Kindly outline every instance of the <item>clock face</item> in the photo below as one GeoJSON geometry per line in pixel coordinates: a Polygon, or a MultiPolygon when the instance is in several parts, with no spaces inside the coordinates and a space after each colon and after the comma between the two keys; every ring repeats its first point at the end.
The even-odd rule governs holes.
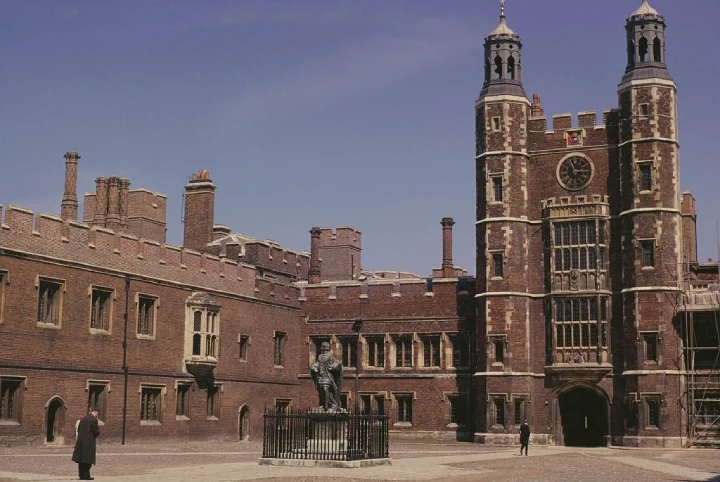
{"type": "Polygon", "coordinates": [[[572,156],[562,161],[558,168],[557,174],[560,184],[566,189],[574,191],[579,190],[587,186],[591,181],[593,174],[593,167],[589,159],[579,156],[572,156]]]}

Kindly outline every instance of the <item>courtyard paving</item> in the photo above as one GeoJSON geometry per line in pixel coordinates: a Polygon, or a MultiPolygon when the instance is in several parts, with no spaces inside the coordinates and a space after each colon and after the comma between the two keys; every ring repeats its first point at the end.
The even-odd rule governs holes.
{"type": "MultiPolygon", "coordinates": [[[[389,480],[424,480],[462,482],[477,481],[571,481],[575,482],[605,480],[641,482],[680,481],[720,481],[720,451],[708,449],[657,450],[608,448],[532,447],[529,456],[519,456],[517,447],[487,446],[466,443],[396,442],[391,444],[392,465],[352,469],[309,468],[260,466],[261,445],[257,442],[227,443],[187,443],[142,445],[132,444],[126,446],[98,443],[98,463],[91,472],[98,481],[238,481],[243,480],[294,481],[337,480],[344,481],[389,480]]],[[[19,447],[0,447],[0,481],[45,481],[77,479],[77,466],[70,461],[72,447],[19,447]]]]}

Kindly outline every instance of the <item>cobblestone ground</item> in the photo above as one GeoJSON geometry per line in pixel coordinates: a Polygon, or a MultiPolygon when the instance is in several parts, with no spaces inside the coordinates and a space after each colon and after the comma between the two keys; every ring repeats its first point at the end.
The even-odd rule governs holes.
{"type": "MultiPolygon", "coordinates": [[[[656,450],[605,448],[532,447],[528,457],[518,455],[518,448],[461,443],[412,443],[396,442],[391,445],[392,465],[354,469],[335,469],[258,466],[262,446],[256,442],[229,443],[189,442],[172,444],[125,445],[98,444],[98,465],[92,468],[92,474],[98,481],[203,481],[210,480],[225,481],[246,480],[281,481],[287,480],[300,481],[331,480],[351,481],[384,480],[433,480],[459,482],[482,481],[558,481],[571,480],[575,482],[604,480],[644,482],[712,480],[720,482],[720,452],[708,449],[672,450],[656,450]]],[[[72,447],[36,447],[0,447],[0,481],[31,481],[76,480],[77,466],[70,461],[72,447]]]]}

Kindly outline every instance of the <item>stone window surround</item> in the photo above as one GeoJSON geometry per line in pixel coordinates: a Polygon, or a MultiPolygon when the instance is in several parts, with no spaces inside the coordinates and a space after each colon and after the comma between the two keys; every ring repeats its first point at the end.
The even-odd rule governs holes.
{"type": "Polygon", "coordinates": [[[636,177],[636,188],[638,193],[645,194],[652,193],[655,191],[657,184],[657,179],[656,166],[654,161],[650,159],[634,160],[634,162],[636,165],[635,169],[636,177]],[[646,190],[642,189],[642,180],[641,167],[644,165],[648,165],[650,168],[650,189],[646,190]]]}
{"type": "Polygon", "coordinates": [[[275,330],[273,332],[273,345],[274,349],[273,354],[273,366],[280,369],[285,368],[283,364],[285,360],[285,345],[286,345],[288,336],[286,332],[275,330]],[[281,363],[276,363],[279,361],[281,363]]]}
{"type": "Polygon", "coordinates": [[[657,267],[655,265],[657,261],[656,257],[657,239],[655,238],[636,238],[636,246],[639,251],[640,262],[640,266],[642,270],[653,270],[657,267]],[[653,265],[645,265],[644,262],[645,247],[650,246],[652,253],[652,257],[653,265]]]}
{"type": "Polygon", "coordinates": [[[443,368],[447,360],[447,356],[444,352],[444,346],[443,333],[439,332],[430,332],[428,333],[419,333],[418,336],[420,343],[418,343],[418,368],[422,370],[439,370],[443,368]],[[439,365],[435,365],[425,366],[425,340],[437,340],[438,357],[439,365]]]}
{"type": "Polygon", "coordinates": [[[507,351],[508,345],[508,339],[507,334],[488,334],[488,345],[487,343],[488,351],[488,358],[490,366],[498,367],[502,367],[507,365],[507,359],[508,355],[507,351]],[[503,346],[503,361],[501,362],[496,361],[496,342],[502,342],[503,346]]]}
{"type": "Polygon", "coordinates": [[[0,419],[0,425],[21,425],[22,423],[23,407],[22,409],[23,401],[23,392],[28,389],[26,376],[6,375],[0,375],[0,386],[2,386],[2,382],[5,381],[12,383],[17,383],[18,385],[15,392],[17,398],[15,402],[16,414],[12,419],[0,419]]]}
{"type": "Polygon", "coordinates": [[[647,364],[658,365],[662,365],[662,357],[661,352],[662,338],[658,330],[642,330],[638,332],[640,344],[642,348],[642,355],[643,363],[647,364]],[[647,360],[647,341],[650,337],[654,338],[655,346],[655,360],[647,360]]]}
{"type": "MultiPolygon", "coordinates": [[[[387,361],[388,349],[388,341],[386,333],[380,333],[378,334],[373,334],[361,335],[362,349],[362,369],[372,371],[374,370],[379,371],[385,370],[388,365],[387,361]],[[382,362],[382,366],[373,365],[369,365],[369,358],[370,354],[369,343],[373,342],[377,342],[377,344],[382,346],[383,350],[382,362]]],[[[379,360],[381,357],[375,357],[379,360]]],[[[376,349],[376,355],[378,354],[376,349]]]]}
{"type": "Polygon", "coordinates": [[[461,369],[468,369],[471,364],[472,349],[471,348],[471,337],[469,333],[465,332],[451,332],[449,333],[444,333],[446,340],[447,346],[450,351],[449,356],[446,356],[446,368],[454,370],[461,369]],[[463,365],[455,366],[453,363],[453,353],[455,346],[456,340],[463,343],[467,356],[467,365],[463,365]]]}
{"type": "Polygon", "coordinates": [[[249,348],[251,344],[251,336],[246,334],[238,334],[238,338],[237,342],[239,346],[238,347],[238,356],[240,362],[245,363],[248,361],[249,353],[249,348]],[[243,347],[244,342],[244,352],[245,358],[242,357],[243,347]]]}
{"type": "Polygon", "coordinates": [[[37,292],[36,301],[36,317],[37,319],[37,307],[39,307],[40,299],[40,283],[43,282],[52,283],[60,285],[59,292],[59,297],[57,311],[57,323],[46,323],[36,319],[36,325],[41,328],[54,329],[60,329],[62,326],[62,319],[64,295],[66,291],[66,280],[64,279],[39,275],[36,275],[34,285],[37,292]]]}
{"type": "Polygon", "coordinates": [[[661,410],[664,400],[662,393],[652,392],[643,392],[639,394],[642,404],[642,408],[641,412],[643,418],[641,422],[642,427],[646,430],[658,430],[662,427],[661,416],[661,410]],[[650,425],[650,406],[648,402],[655,402],[657,407],[657,425],[650,425]]]}
{"type": "Polygon", "coordinates": [[[505,200],[505,192],[507,184],[507,180],[504,171],[495,171],[487,173],[487,181],[489,185],[489,189],[487,191],[487,198],[488,204],[497,205],[502,205],[505,200]],[[496,179],[500,179],[500,182],[502,198],[498,200],[495,195],[495,187],[496,179]]]}
{"type": "Polygon", "coordinates": [[[140,400],[139,401],[141,412],[142,410],[142,397],[144,389],[148,389],[159,390],[159,404],[157,420],[146,420],[140,419],[140,425],[161,425],[163,418],[163,411],[165,407],[166,384],[140,382],[138,391],[140,400]]]}
{"type": "Polygon", "coordinates": [[[391,398],[394,417],[395,421],[392,426],[399,427],[412,427],[413,423],[412,421],[414,417],[414,405],[417,400],[417,393],[414,391],[399,391],[395,392],[391,392],[391,398]],[[410,422],[401,422],[397,421],[398,415],[398,398],[404,399],[409,398],[410,402],[411,420],[410,422]]]}
{"type": "MultiPolygon", "coordinates": [[[[360,391],[358,394],[360,404],[363,405],[363,397],[367,396],[371,397],[371,410],[377,410],[377,400],[381,398],[383,400],[383,404],[385,407],[385,402],[392,401],[388,391],[360,391]]],[[[361,410],[365,410],[365,407],[361,406],[361,410]]],[[[352,398],[352,391],[351,396],[352,398]]]]}
{"type": "Polygon", "coordinates": [[[86,402],[90,402],[91,386],[103,386],[102,401],[99,406],[93,407],[87,406],[88,409],[94,408],[98,408],[100,411],[100,416],[98,420],[98,425],[103,427],[104,423],[103,419],[105,416],[105,412],[107,409],[107,397],[111,390],[111,384],[110,380],[88,379],[86,382],[85,391],[87,394],[86,402]]]}
{"type": "Polygon", "coordinates": [[[390,335],[391,341],[389,345],[389,352],[390,368],[393,370],[412,370],[416,365],[416,355],[417,349],[415,348],[417,335],[414,333],[394,333],[390,335]],[[404,362],[405,358],[403,356],[403,366],[397,366],[397,342],[400,340],[409,340],[410,354],[410,364],[405,366],[404,362]]]}
{"type": "Polygon", "coordinates": [[[467,426],[470,404],[470,398],[468,392],[447,391],[443,391],[441,401],[446,404],[447,412],[447,421],[446,428],[462,428],[467,426]],[[452,415],[451,413],[452,409],[451,400],[454,399],[462,400],[465,404],[466,418],[465,423],[458,423],[452,422],[452,415]]]}
{"type": "MultiPolygon", "coordinates": [[[[515,405],[517,401],[523,401],[521,416],[522,419],[525,420],[529,419],[531,397],[529,393],[512,393],[510,397],[512,402],[512,424],[507,424],[518,427],[522,422],[521,420],[520,424],[516,423],[515,414],[515,405]]],[[[506,419],[506,425],[507,423],[507,417],[506,419]]]]}
{"type": "Polygon", "coordinates": [[[509,401],[509,395],[506,393],[487,393],[487,396],[486,400],[489,405],[489,410],[487,411],[491,418],[491,422],[489,425],[494,428],[500,428],[504,429],[507,425],[508,420],[507,415],[507,405],[509,401]],[[497,415],[496,410],[498,401],[502,401],[501,405],[503,410],[503,425],[497,424],[497,415]]]}
{"type": "Polygon", "coordinates": [[[207,394],[206,403],[206,420],[219,420],[221,412],[222,406],[222,394],[224,391],[223,382],[215,382],[212,387],[208,387],[206,390],[207,394]],[[207,408],[207,403],[209,402],[210,394],[210,388],[213,388],[215,391],[213,395],[213,407],[212,414],[208,413],[207,408]]]}
{"type": "Polygon", "coordinates": [[[90,302],[88,317],[88,326],[91,334],[106,335],[112,334],[112,324],[114,313],[115,302],[117,297],[117,293],[115,289],[104,286],[91,284],[88,288],[88,295],[90,302]],[[108,325],[107,326],[107,330],[95,328],[91,327],[92,314],[93,308],[93,295],[94,291],[102,291],[110,295],[109,304],[109,308],[107,316],[108,325]]]}
{"type": "Polygon", "coordinates": [[[190,392],[194,391],[193,388],[193,382],[189,380],[175,380],[174,388],[176,395],[176,415],[175,419],[178,421],[190,421],[190,409],[190,392]],[[187,387],[186,397],[185,404],[185,411],[188,413],[185,415],[178,415],[177,410],[177,404],[178,398],[181,394],[179,388],[180,386],[187,387]]]}
{"type": "Polygon", "coordinates": [[[135,332],[136,338],[146,340],[156,340],[157,328],[158,311],[160,308],[160,299],[157,295],[153,295],[141,292],[136,292],[134,297],[135,307],[136,328],[135,332]],[[138,333],[139,326],[140,302],[141,298],[153,300],[153,304],[152,335],[147,335],[138,333]]]}
{"type": "Polygon", "coordinates": [[[505,255],[505,249],[488,249],[488,253],[489,257],[488,264],[490,271],[488,278],[491,280],[500,280],[504,279],[505,255]],[[500,255],[502,258],[502,276],[497,276],[495,273],[495,255],[500,255]]]}

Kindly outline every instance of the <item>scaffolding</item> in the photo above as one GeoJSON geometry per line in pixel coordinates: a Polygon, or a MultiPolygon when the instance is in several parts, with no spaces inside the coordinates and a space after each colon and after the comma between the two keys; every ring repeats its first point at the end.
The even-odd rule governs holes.
{"type": "Polygon", "coordinates": [[[700,263],[694,262],[682,262],[681,278],[678,282],[681,296],[676,305],[681,339],[682,355],[679,368],[684,378],[684,392],[681,398],[687,415],[687,446],[702,445],[720,445],[720,275],[717,262],[700,263]]]}

